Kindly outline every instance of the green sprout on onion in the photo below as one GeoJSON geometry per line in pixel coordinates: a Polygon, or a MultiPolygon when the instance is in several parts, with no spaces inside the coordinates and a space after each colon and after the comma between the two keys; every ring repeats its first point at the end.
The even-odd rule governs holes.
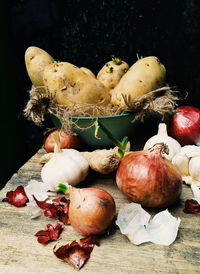
{"type": "Polygon", "coordinates": [[[60,191],[66,194],[68,194],[70,191],[70,186],[65,184],[59,183],[61,184],[58,184],[57,188],[58,186],[58,191],[60,191]]]}
{"type": "Polygon", "coordinates": [[[113,136],[111,132],[97,119],[94,124],[95,128],[95,138],[101,139],[100,138],[98,135],[99,131],[100,128],[103,132],[109,139],[114,145],[118,147],[118,151],[116,153],[118,157],[122,158],[124,156],[126,149],[126,148],[128,141],[128,137],[125,136],[121,142],[113,136]]]}

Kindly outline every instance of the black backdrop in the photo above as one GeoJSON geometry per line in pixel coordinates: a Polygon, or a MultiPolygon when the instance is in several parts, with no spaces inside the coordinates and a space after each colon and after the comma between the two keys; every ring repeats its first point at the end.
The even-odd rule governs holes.
{"type": "Polygon", "coordinates": [[[200,108],[199,90],[200,82],[200,1],[196,0],[156,0],[152,1],[138,0],[105,0],[101,1],[95,0],[87,1],[75,0],[71,1],[63,0],[7,0],[1,8],[1,44],[2,75],[0,101],[2,132],[0,139],[2,146],[2,153],[4,157],[1,166],[0,185],[2,186],[12,173],[41,146],[42,138],[42,130],[23,118],[22,111],[28,99],[27,90],[32,86],[25,70],[24,59],[24,53],[27,47],[34,45],[42,48],[48,52],[57,60],[71,62],[78,66],[88,67],[96,73],[112,54],[120,57],[131,64],[137,60],[137,55],[142,56],[155,55],[160,58],[166,67],[168,83],[181,91],[188,91],[189,95],[185,104],[191,104],[200,108]]]}

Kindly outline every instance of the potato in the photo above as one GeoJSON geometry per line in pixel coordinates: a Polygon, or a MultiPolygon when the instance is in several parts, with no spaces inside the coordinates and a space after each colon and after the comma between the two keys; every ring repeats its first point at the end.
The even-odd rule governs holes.
{"type": "Polygon", "coordinates": [[[100,106],[106,105],[110,102],[110,98],[108,90],[104,86],[101,82],[82,71],[81,69],[70,63],[66,62],[55,62],[45,67],[43,77],[44,85],[48,87],[49,91],[54,94],[56,99],[59,104],[65,105],[69,107],[74,105],[75,103],[86,104],[92,104],[100,106]]]}
{"type": "Polygon", "coordinates": [[[151,56],[140,59],[132,65],[128,71],[121,79],[117,86],[112,90],[111,99],[111,104],[122,107],[125,105],[123,97],[124,96],[128,97],[126,98],[134,99],[151,91],[162,87],[165,83],[166,70],[164,66],[156,56],[151,56]]]}
{"type": "Polygon", "coordinates": [[[39,86],[43,86],[43,75],[44,69],[47,65],[52,63],[54,60],[47,52],[37,47],[32,46],[28,48],[27,49],[25,53],[25,62],[27,71],[32,83],[35,87],[39,86]]]}
{"type": "Polygon", "coordinates": [[[96,78],[95,74],[89,69],[85,67],[80,67],[81,70],[87,74],[94,78],[96,78]]]}
{"type": "Polygon", "coordinates": [[[97,75],[97,79],[103,83],[109,90],[113,89],[119,82],[122,77],[127,71],[129,69],[129,65],[125,62],[118,58],[114,57],[113,57],[111,61],[107,62],[98,73],[97,75]]]}

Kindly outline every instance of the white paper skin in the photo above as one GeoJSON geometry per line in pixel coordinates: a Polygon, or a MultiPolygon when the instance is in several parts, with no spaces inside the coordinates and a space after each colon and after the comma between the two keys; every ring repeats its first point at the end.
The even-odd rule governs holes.
{"type": "Polygon", "coordinates": [[[35,180],[30,180],[28,183],[28,185],[24,187],[25,192],[29,200],[29,201],[27,204],[28,209],[32,219],[39,217],[41,214],[42,216],[42,211],[38,206],[33,198],[33,194],[37,200],[40,201],[44,201],[48,199],[48,190],[47,185],[42,182],[39,182],[35,180]]]}
{"type": "Polygon", "coordinates": [[[43,211],[41,210],[43,209],[39,208],[35,201],[31,201],[27,203],[28,213],[29,211],[30,217],[31,219],[35,219],[41,216],[43,211]]]}
{"type": "Polygon", "coordinates": [[[126,235],[133,244],[138,245],[147,242],[151,242],[159,245],[163,245],[167,246],[173,243],[177,236],[178,230],[180,223],[181,219],[172,216],[167,209],[157,214],[152,218],[150,214],[143,209],[140,204],[135,203],[126,204],[123,208],[122,207],[119,211],[116,223],[119,227],[122,234],[126,235]]]}
{"type": "Polygon", "coordinates": [[[42,182],[39,182],[35,180],[30,180],[28,183],[28,185],[24,187],[24,189],[29,200],[30,201],[34,200],[33,198],[33,194],[37,200],[41,201],[45,201],[48,197],[48,186],[42,182]]]}
{"type": "Polygon", "coordinates": [[[194,185],[195,184],[191,185],[191,189],[193,193],[194,197],[194,201],[195,199],[200,205],[200,183],[197,185],[198,184],[194,185]]]}

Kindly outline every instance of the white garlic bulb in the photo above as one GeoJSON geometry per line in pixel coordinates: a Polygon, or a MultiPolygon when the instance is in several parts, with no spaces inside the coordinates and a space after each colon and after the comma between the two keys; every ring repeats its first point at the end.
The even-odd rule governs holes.
{"type": "Polygon", "coordinates": [[[165,143],[168,147],[169,151],[169,154],[164,154],[164,157],[169,160],[171,161],[173,157],[176,153],[180,151],[181,147],[181,145],[173,138],[167,135],[167,127],[165,123],[160,123],[158,127],[158,133],[150,138],[145,144],[143,149],[145,150],[150,148],[157,143],[161,143],[161,142],[165,143]]]}
{"type": "Polygon", "coordinates": [[[43,167],[41,171],[41,177],[43,182],[49,185],[49,190],[50,190],[54,191],[58,189],[58,184],[60,183],[65,184],[65,183],[73,186],[76,185],[85,179],[87,175],[89,170],[89,166],[88,162],[82,155],[79,151],[72,149],[64,149],[62,152],[54,153],[52,157],[43,167]]]}

